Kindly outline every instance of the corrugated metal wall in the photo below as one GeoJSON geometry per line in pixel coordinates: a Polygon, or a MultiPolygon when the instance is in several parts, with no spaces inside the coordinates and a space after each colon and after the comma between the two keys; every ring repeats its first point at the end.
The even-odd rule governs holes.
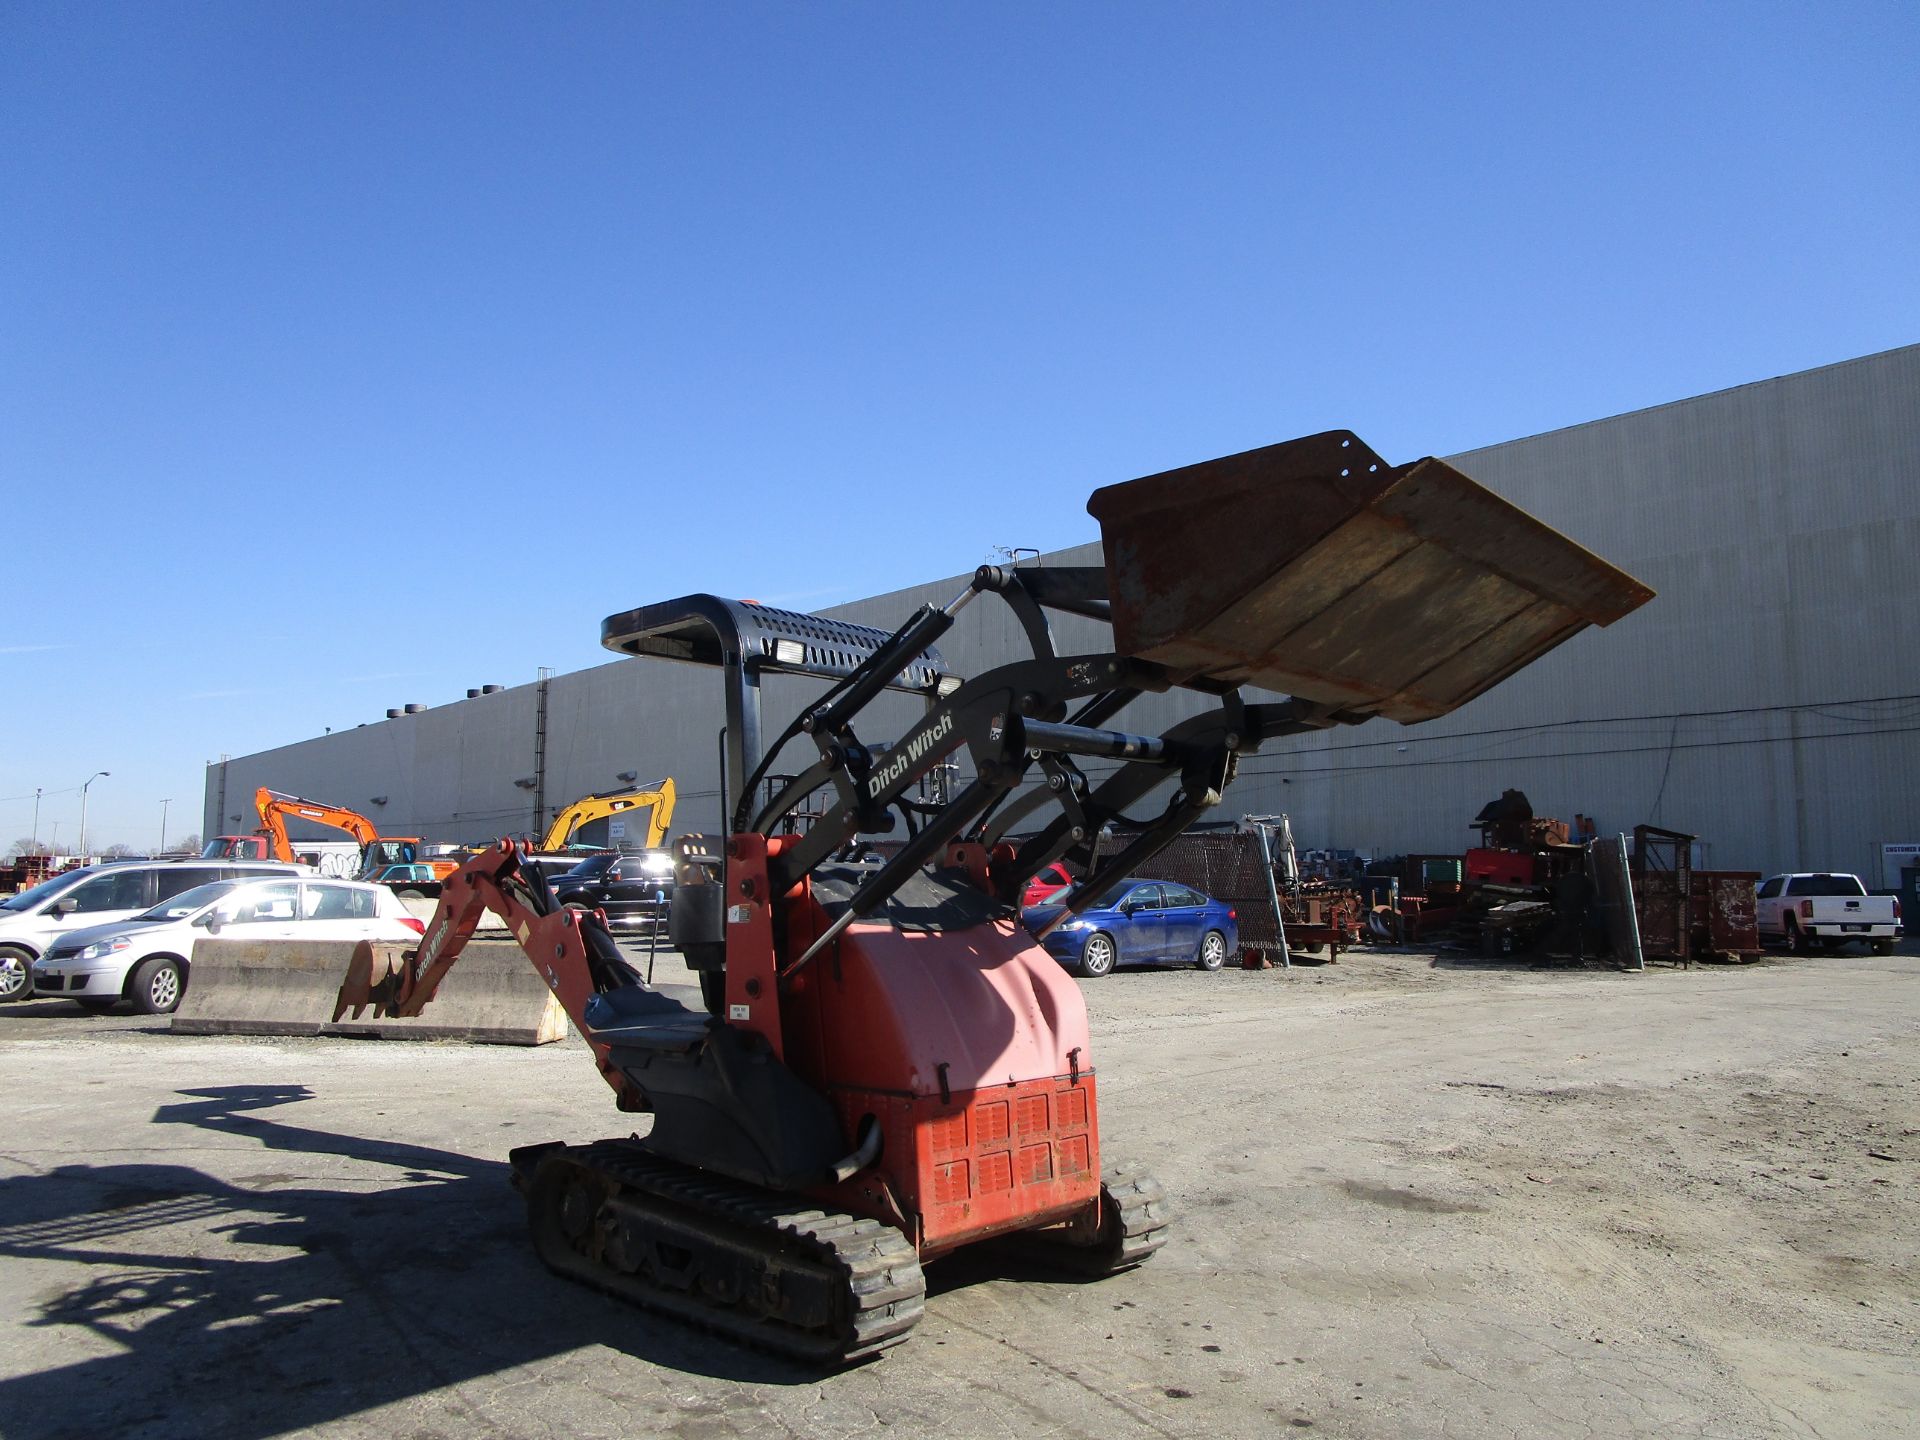
{"type": "MultiPolygon", "coordinates": [[[[1655,587],[1659,598],[1607,631],[1590,631],[1450,717],[1410,729],[1386,722],[1277,744],[1247,761],[1223,815],[1288,811],[1301,842],[1381,853],[1460,850],[1472,837],[1466,822],[1505,787],[1524,789],[1540,814],[1594,816],[1604,832],[1647,821],[1701,834],[1715,868],[1849,868],[1878,884],[1880,843],[1920,841],[1920,663],[1906,637],[1916,612],[1913,560],[1920,552],[1920,345],[1449,457],[1464,471],[1655,587]]],[[[250,794],[258,783],[364,809],[388,831],[464,841],[533,828],[535,753],[540,687],[529,685],[227,762],[209,770],[205,834],[252,827],[250,794]]],[[[623,660],[549,682],[545,788],[548,813],[580,794],[618,787],[618,772],[675,777],[683,796],[677,828],[710,828],[717,822],[719,677],[691,667],[623,660]]],[[[1003,605],[986,598],[969,608],[942,647],[952,668],[973,674],[1022,651],[1018,628],[1003,605]]],[[[948,602],[965,584],[958,576],[828,612],[891,629],[921,601],[948,602]]],[[[1194,704],[1149,698],[1120,723],[1157,731],[1194,704]]],[[[801,682],[774,680],[767,688],[769,729],[784,723],[807,692],[801,682]]],[[[1068,618],[1055,624],[1062,649],[1103,647],[1102,627],[1068,618]]],[[[1049,555],[1048,564],[1099,563],[1097,545],[1049,555]]],[[[915,711],[901,700],[892,722],[904,729],[915,711]]]]}

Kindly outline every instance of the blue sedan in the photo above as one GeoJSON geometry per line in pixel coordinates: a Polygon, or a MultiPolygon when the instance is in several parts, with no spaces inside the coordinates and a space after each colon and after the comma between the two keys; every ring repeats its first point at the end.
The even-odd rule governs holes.
{"type": "MultiPolygon", "coordinates": [[[[1193,963],[1203,970],[1218,971],[1238,946],[1237,918],[1233,908],[1181,884],[1154,880],[1129,880],[1116,885],[1078,916],[1069,918],[1042,941],[1051,955],[1083,977],[1095,978],[1110,973],[1118,964],[1141,962],[1193,963]]],[[[1022,913],[1028,928],[1036,933],[1063,911],[1059,905],[1038,905],[1022,913]]]]}

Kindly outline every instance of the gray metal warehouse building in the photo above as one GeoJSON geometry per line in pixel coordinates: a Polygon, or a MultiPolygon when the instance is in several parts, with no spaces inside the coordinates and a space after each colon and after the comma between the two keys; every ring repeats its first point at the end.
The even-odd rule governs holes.
{"type": "MultiPolygon", "coordinates": [[[[1898,884],[1898,848],[1920,849],[1920,652],[1906,642],[1920,592],[1908,577],[1920,549],[1920,346],[1913,346],[1448,457],[1458,468],[1653,587],[1656,599],[1607,630],[1590,630],[1446,718],[1409,728],[1386,721],[1277,742],[1246,762],[1219,818],[1285,811],[1301,844],[1386,853],[1459,851],[1473,840],[1468,821],[1506,788],[1524,790],[1539,814],[1594,817],[1602,834],[1649,822],[1697,834],[1713,869],[1852,869],[1874,886],[1898,884]]],[[[681,793],[676,831],[718,826],[718,674],[664,661],[623,659],[209,766],[203,833],[252,829],[251,793],[261,784],[366,811],[386,832],[462,842],[529,832],[578,795],[673,775],[681,793]]],[[[969,608],[941,646],[950,669],[967,676],[1025,653],[1006,609],[987,599],[969,608]]],[[[921,601],[949,602],[966,582],[952,577],[823,612],[891,630],[921,601]]],[[[778,726],[815,686],[782,678],[767,684],[768,723],[778,726]]],[[[1158,732],[1179,702],[1149,696],[1117,723],[1158,732]]],[[[1073,619],[1056,626],[1063,649],[1101,646],[1098,625],[1073,619]]],[[[1040,564],[1098,564],[1097,544],[1044,556],[1040,564]]],[[[910,724],[915,702],[901,698],[898,720],[910,724]]]]}

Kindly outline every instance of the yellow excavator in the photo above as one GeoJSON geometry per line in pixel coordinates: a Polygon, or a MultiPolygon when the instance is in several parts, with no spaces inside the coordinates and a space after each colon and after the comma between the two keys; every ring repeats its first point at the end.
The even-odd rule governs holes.
{"type": "Polygon", "coordinates": [[[542,852],[562,852],[581,827],[591,822],[650,806],[645,837],[636,841],[648,849],[661,847],[670,826],[676,802],[676,786],[670,777],[651,787],[640,787],[585,796],[564,808],[555,816],[538,848],[542,852]]]}

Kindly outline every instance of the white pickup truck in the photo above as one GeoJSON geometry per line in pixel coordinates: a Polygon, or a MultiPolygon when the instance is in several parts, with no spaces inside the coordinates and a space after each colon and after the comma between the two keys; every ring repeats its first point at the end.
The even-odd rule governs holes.
{"type": "Polygon", "coordinates": [[[1797,873],[1769,877],[1756,887],[1756,923],[1762,941],[1784,940],[1790,950],[1802,954],[1854,941],[1869,945],[1876,954],[1890,954],[1903,929],[1898,898],[1891,896],[1869,896],[1858,877],[1844,873],[1797,873]]]}

